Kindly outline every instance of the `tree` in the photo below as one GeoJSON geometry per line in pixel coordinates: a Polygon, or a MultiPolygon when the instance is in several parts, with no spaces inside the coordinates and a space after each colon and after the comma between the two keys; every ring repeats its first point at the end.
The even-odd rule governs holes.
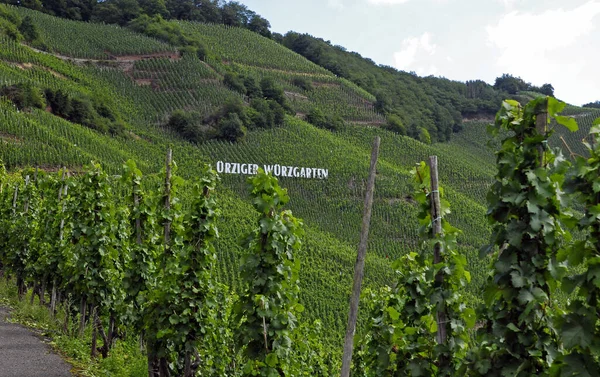
{"type": "Polygon", "coordinates": [[[261,35],[268,38],[271,38],[271,31],[269,30],[271,26],[269,21],[259,15],[253,15],[248,24],[248,29],[261,35]]]}
{"type": "Polygon", "coordinates": [[[49,105],[51,108],[53,113],[64,118],[68,117],[72,109],[71,100],[67,93],[60,89],[55,92],[51,89],[45,89],[45,95],[49,105]]]}
{"type": "Polygon", "coordinates": [[[259,98],[263,96],[261,87],[260,86],[254,77],[249,75],[245,77],[244,76],[244,81],[243,83],[246,89],[246,95],[252,98],[259,98]]]}
{"type": "Polygon", "coordinates": [[[228,73],[230,72],[226,73],[224,77],[223,82],[228,88],[244,95],[246,95],[247,91],[245,85],[244,86],[244,81],[240,76],[235,73],[228,73]]]}
{"type": "Polygon", "coordinates": [[[292,84],[306,91],[308,91],[313,90],[313,86],[311,81],[305,77],[296,77],[292,80],[292,84]]]}
{"type": "Polygon", "coordinates": [[[23,19],[19,27],[19,30],[23,36],[26,41],[31,42],[40,38],[39,33],[37,28],[30,16],[23,17],[23,19]]]}
{"type": "Polygon", "coordinates": [[[175,131],[188,141],[194,142],[198,142],[202,140],[202,133],[200,129],[201,119],[201,114],[194,112],[186,112],[182,110],[176,110],[171,115],[166,126],[175,131]]]}
{"type": "Polygon", "coordinates": [[[250,125],[256,128],[272,128],[283,124],[285,119],[285,111],[277,102],[260,98],[256,98],[251,101],[250,108],[247,109],[247,113],[250,125]]]}
{"type": "Polygon", "coordinates": [[[221,20],[223,24],[236,27],[245,27],[248,25],[249,21],[255,14],[254,12],[249,10],[246,6],[240,3],[235,1],[231,1],[223,5],[221,9],[221,20]]]}
{"type": "Polygon", "coordinates": [[[243,138],[246,134],[247,130],[243,123],[240,119],[237,113],[229,113],[226,117],[220,120],[218,124],[218,130],[220,138],[231,142],[235,142],[243,138]]]}
{"type": "Polygon", "coordinates": [[[319,128],[325,128],[325,125],[327,121],[327,119],[325,115],[319,107],[313,107],[309,113],[307,115],[306,120],[310,123],[319,128]]]}
{"type": "Polygon", "coordinates": [[[65,17],[76,20],[87,21],[91,19],[92,12],[94,8],[97,4],[97,0],[67,0],[67,9],[65,17]]]}
{"type": "Polygon", "coordinates": [[[198,16],[198,11],[195,7],[193,1],[189,0],[184,1],[180,0],[165,0],[165,6],[170,17],[180,20],[197,20],[198,16]]]}
{"type": "Polygon", "coordinates": [[[278,85],[276,83],[272,77],[266,77],[261,80],[261,87],[263,95],[265,98],[273,100],[279,103],[282,107],[288,111],[292,110],[290,109],[286,99],[285,94],[282,88],[278,85]]]}
{"type": "Polygon", "coordinates": [[[222,23],[222,11],[219,7],[217,0],[194,0],[194,5],[197,11],[193,13],[197,18],[191,18],[192,20],[201,21],[209,23],[222,23]]]}
{"type": "Polygon", "coordinates": [[[27,82],[0,88],[0,96],[5,96],[14,103],[16,107],[20,109],[37,108],[45,108],[45,102],[41,94],[39,89],[32,85],[31,83],[27,82]]]}
{"type": "Polygon", "coordinates": [[[540,93],[541,93],[548,96],[554,96],[554,88],[551,84],[547,83],[543,85],[542,86],[540,89],[540,93]]]}
{"type": "Polygon", "coordinates": [[[6,3],[22,6],[31,9],[39,11],[42,11],[44,7],[42,2],[39,0],[10,0],[6,3]]]}
{"type": "Polygon", "coordinates": [[[392,103],[389,97],[386,93],[381,93],[381,92],[376,94],[376,101],[374,105],[375,109],[380,112],[385,114],[391,111],[392,107],[392,103]]]}
{"type": "Polygon", "coordinates": [[[169,12],[166,6],[165,0],[139,0],[139,5],[144,13],[150,16],[160,15],[166,18],[169,18],[169,12]]]}
{"type": "Polygon", "coordinates": [[[50,14],[55,16],[62,17],[66,14],[67,8],[67,1],[65,0],[45,0],[44,3],[44,8],[46,12],[50,14]]]}
{"type": "Polygon", "coordinates": [[[94,8],[92,15],[92,20],[98,22],[103,22],[113,24],[118,24],[122,26],[126,25],[127,23],[136,18],[141,14],[141,9],[137,1],[138,0],[107,0],[100,3],[94,8]]]}
{"type": "MultiPolygon", "coordinates": [[[[77,123],[88,126],[92,126],[95,124],[94,119],[95,112],[91,103],[87,99],[83,99],[73,98],[71,101],[71,111],[69,112],[68,119],[72,122],[77,123]]],[[[105,132],[108,130],[100,130],[105,132]]]]}
{"type": "Polygon", "coordinates": [[[431,144],[431,137],[429,132],[426,128],[422,127],[420,127],[419,130],[418,140],[426,144],[431,144]]]}
{"type": "Polygon", "coordinates": [[[509,74],[504,74],[500,77],[496,78],[494,86],[494,89],[504,91],[510,94],[515,94],[519,91],[528,89],[529,85],[523,81],[520,77],[515,77],[509,74]]]}
{"type": "Polygon", "coordinates": [[[385,126],[384,127],[389,130],[393,132],[397,133],[401,135],[406,135],[407,131],[400,117],[394,114],[390,114],[387,118],[387,122],[385,126]]]}

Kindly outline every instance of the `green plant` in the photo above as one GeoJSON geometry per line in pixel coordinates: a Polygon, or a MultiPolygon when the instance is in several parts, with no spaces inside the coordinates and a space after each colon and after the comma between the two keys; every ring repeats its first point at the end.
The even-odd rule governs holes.
{"type": "Polygon", "coordinates": [[[556,269],[556,256],[563,239],[569,239],[569,233],[564,231],[559,221],[562,211],[561,200],[564,169],[563,160],[546,147],[549,135],[547,114],[573,131],[578,127],[573,119],[557,115],[565,106],[552,97],[535,99],[523,108],[515,101],[506,101],[497,115],[495,126],[492,130],[494,135],[507,131],[497,154],[498,173],[488,195],[488,218],[493,227],[492,244],[481,250],[486,254],[492,252],[495,246],[501,249],[494,255],[493,266],[485,293],[485,315],[489,320],[480,330],[479,346],[472,370],[476,375],[495,376],[547,376],[558,351],[558,339],[552,320],[553,303],[551,297],[558,283],[553,273],[556,269]]]}
{"type": "MultiPolygon", "coordinates": [[[[362,349],[356,351],[357,360],[354,365],[356,374],[370,376],[395,376],[400,374],[415,376],[431,375],[442,376],[454,376],[462,366],[462,361],[468,349],[468,339],[467,330],[475,325],[475,311],[465,304],[462,292],[471,279],[470,274],[466,269],[467,261],[464,255],[457,250],[457,238],[461,231],[451,226],[446,217],[450,214],[449,203],[440,199],[439,218],[432,218],[432,212],[434,192],[431,187],[430,171],[425,162],[420,162],[411,173],[417,186],[413,196],[419,206],[420,235],[425,247],[421,253],[410,252],[394,262],[392,266],[396,277],[394,287],[385,287],[378,293],[369,293],[369,327],[362,340],[362,349]],[[435,222],[441,222],[440,233],[434,233],[435,222]],[[437,329],[443,325],[445,337],[441,338],[437,329]],[[440,261],[435,260],[433,249],[439,251],[440,261]]],[[[436,191],[443,197],[443,189],[439,186],[436,191]]]]}
{"type": "MultiPolygon", "coordinates": [[[[99,164],[93,162],[74,186],[67,207],[71,244],[64,252],[65,267],[63,271],[74,294],[81,299],[82,314],[80,333],[83,330],[86,306],[90,304],[94,335],[101,326],[100,317],[104,315],[112,316],[124,299],[124,294],[121,282],[123,274],[123,259],[128,253],[119,254],[125,245],[122,241],[126,237],[121,231],[119,208],[115,204],[111,180],[99,164]]],[[[108,351],[112,345],[109,339],[104,339],[103,356],[107,356],[108,351]]],[[[95,339],[91,346],[92,358],[96,355],[95,339]]]]}
{"type": "Polygon", "coordinates": [[[557,311],[556,324],[565,353],[555,360],[554,366],[561,376],[592,375],[600,368],[597,347],[600,342],[600,334],[597,325],[600,314],[600,290],[596,277],[600,271],[600,225],[598,221],[598,211],[600,207],[600,181],[598,173],[600,166],[600,150],[598,137],[600,133],[600,118],[597,118],[590,131],[591,142],[585,144],[589,151],[589,158],[578,157],[567,175],[564,187],[566,193],[574,198],[574,202],[583,205],[584,211],[583,216],[570,215],[568,221],[574,229],[586,234],[584,239],[577,240],[569,247],[561,249],[556,258],[560,264],[556,267],[557,277],[561,277],[561,287],[570,297],[569,304],[565,311],[557,311]]]}
{"type": "Polygon", "coordinates": [[[301,220],[296,219],[289,210],[280,211],[289,200],[286,190],[280,188],[276,178],[259,169],[258,175],[250,178],[252,202],[260,217],[256,228],[246,237],[245,246],[249,252],[242,259],[242,277],[246,283],[235,313],[240,322],[237,339],[239,347],[243,350],[247,360],[242,368],[244,376],[290,376],[290,359],[292,348],[292,333],[297,324],[296,315],[304,309],[298,302],[298,279],[299,263],[294,254],[299,250],[303,233],[301,220]]]}

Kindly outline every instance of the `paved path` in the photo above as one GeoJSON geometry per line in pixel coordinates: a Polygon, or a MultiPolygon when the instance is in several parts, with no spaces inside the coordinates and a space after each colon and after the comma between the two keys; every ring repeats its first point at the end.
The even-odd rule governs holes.
{"type": "Polygon", "coordinates": [[[57,355],[52,352],[49,346],[45,344],[31,331],[19,325],[6,322],[6,318],[9,314],[6,308],[0,306],[0,377],[70,377],[74,376],[70,372],[71,367],[57,355]]]}

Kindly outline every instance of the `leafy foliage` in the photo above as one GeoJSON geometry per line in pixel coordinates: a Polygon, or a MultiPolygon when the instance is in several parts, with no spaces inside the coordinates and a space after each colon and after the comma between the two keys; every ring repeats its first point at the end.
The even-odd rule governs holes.
{"type": "Polygon", "coordinates": [[[393,288],[385,287],[377,294],[371,292],[369,297],[371,323],[362,342],[362,348],[355,351],[354,374],[362,376],[395,376],[399,375],[418,376],[436,375],[437,369],[434,362],[435,334],[437,327],[431,302],[426,295],[432,290],[433,272],[430,260],[415,253],[409,253],[396,261],[393,266],[396,273],[397,282],[393,288]]]}
{"type": "MultiPolygon", "coordinates": [[[[399,375],[422,376],[432,375],[441,376],[454,376],[462,366],[462,361],[468,349],[467,329],[474,327],[475,313],[473,308],[468,308],[461,293],[470,280],[470,274],[466,269],[467,260],[456,248],[456,239],[460,231],[450,225],[445,218],[450,212],[448,202],[442,199],[440,218],[433,219],[431,213],[433,194],[431,187],[429,168],[422,161],[412,172],[417,187],[414,196],[419,205],[420,234],[427,248],[438,248],[442,259],[440,263],[436,263],[430,250],[425,249],[420,253],[410,252],[393,263],[396,279],[393,287],[385,287],[378,294],[370,293],[370,326],[362,342],[363,346],[357,355],[359,360],[354,365],[356,373],[367,376],[394,376],[399,375]],[[439,326],[444,326],[448,338],[436,340],[435,334],[439,326]],[[434,235],[433,227],[436,220],[441,222],[442,233],[434,235]]],[[[438,191],[443,194],[441,186],[438,191]]]]}
{"type": "Polygon", "coordinates": [[[544,95],[549,96],[554,96],[554,89],[552,85],[547,83],[540,87],[536,87],[529,83],[527,83],[519,77],[515,77],[509,74],[504,74],[500,77],[496,78],[494,85],[495,89],[503,91],[509,94],[516,94],[521,91],[531,91],[538,92],[544,95]]]}
{"type": "Polygon", "coordinates": [[[322,39],[304,34],[290,32],[283,38],[283,44],[287,47],[337,75],[348,80],[377,97],[376,109],[386,115],[393,114],[401,119],[410,137],[418,138],[422,127],[430,133],[432,141],[449,141],[454,128],[459,126],[463,116],[481,113],[490,115],[495,112],[503,96],[486,84],[492,95],[482,95],[472,90],[468,96],[466,84],[435,77],[420,78],[413,73],[403,72],[390,67],[376,65],[373,61],[354,52],[349,52],[340,46],[334,46],[322,39]]]}
{"type": "Polygon", "coordinates": [[[570,119],[557,115],[565,106],[550,97],[532,101],[523,108],[515,101],[506,101],[496,117],[494,132],[511,131],[503,140],[497,156],[498,171],[495,182],[488,195],[488,218],[493,227],[492,244],[485,249],[489,253],[495,245],[500,248],[485,293],[486,315],[489,320],[481,330],[479,353],[473,369],[482,375],[490,376],[511,374],[515,376],[548,375],[554,358],[558,351],[558,338],[551,319],[553,305],[549,297],[556,291],[557,282],[553,273],[556,263],[556,257],[562,239],[569,239],[569,234],[564,231],[559,222],[562,211],[561,204],[561,178],[562,160],[546,147],[549,134],[546,113],[561,123],[575,129],[570,119]]]}
{"type": "MultiPolygon", "coordinates": [[[[575,202],[583,205],[584,213],[582,217],[574,216],[569,219],[575,230],[588,234],[584,240],[577,240],[567,248],[563,249],[557,256],[557,261],[580,271],[563,276],[561,287],[572,298],[565,312],[559,312],[556,319],[557,325],[565,351],[561,358],[557,358],[555,364],[561,376],[594,375],[599,367],[597,346],[600,341],[600,336],[597,325],[600,312],[599,288],[595,278],[599,271],[598,260],[599,252],[600,223],[598,219],[599,193],[600,189],[598,177],[600,150],[598,142],[598,134],[600,130],[600,118],[597,118],[590,132],[593,142],[585,144],[589,150],[589,158],[578,157],[568,175],[565,184],[565,193],[573,197],[575,202]]],[[[566,272],[565,265],[559,267],[556,272],[566,272]]]]}
{"type": "Polygon", "coordinates": [[[292,332],[297,325],[296,315],[304,309],[298,302],[299,287],[298,282],[299,262],[294,255],[301,247],[302,221],[295,218],[290,211],[280,210],[289,200],[286,190],[280,188],[275,178],[267,174],[261,169],[255,177],[249,178],[252,188],[251,197],[254,206],[261,216],[255,229],[246,237],[245,246],[251,252],[244,256],[242,263],[242,275],[245,285],[236,314],[240,321],[240,328],[237,335],[239,347],[243,348],[248,360],[243,367],[243,375],[248,376],[281,376],[290,375],[290,357],[292,349],[292,332]]]}

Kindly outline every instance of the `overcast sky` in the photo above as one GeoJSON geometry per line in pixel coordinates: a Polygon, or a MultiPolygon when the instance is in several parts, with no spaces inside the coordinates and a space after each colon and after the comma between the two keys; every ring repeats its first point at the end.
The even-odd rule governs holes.
{"type": "Polygon", "coordinates": [[[343,46],[379,63],[423,75],[433,75],[461,81],[481,79],[491,84],[503,73],[509,73],[539,86],[550,82],[554,87],[556,97],[575,105],[600,100],[600,0],[343,0],[238,0],[271,21],[272,30],[283,34],[290,30],[313,35],[343,46]]]}

